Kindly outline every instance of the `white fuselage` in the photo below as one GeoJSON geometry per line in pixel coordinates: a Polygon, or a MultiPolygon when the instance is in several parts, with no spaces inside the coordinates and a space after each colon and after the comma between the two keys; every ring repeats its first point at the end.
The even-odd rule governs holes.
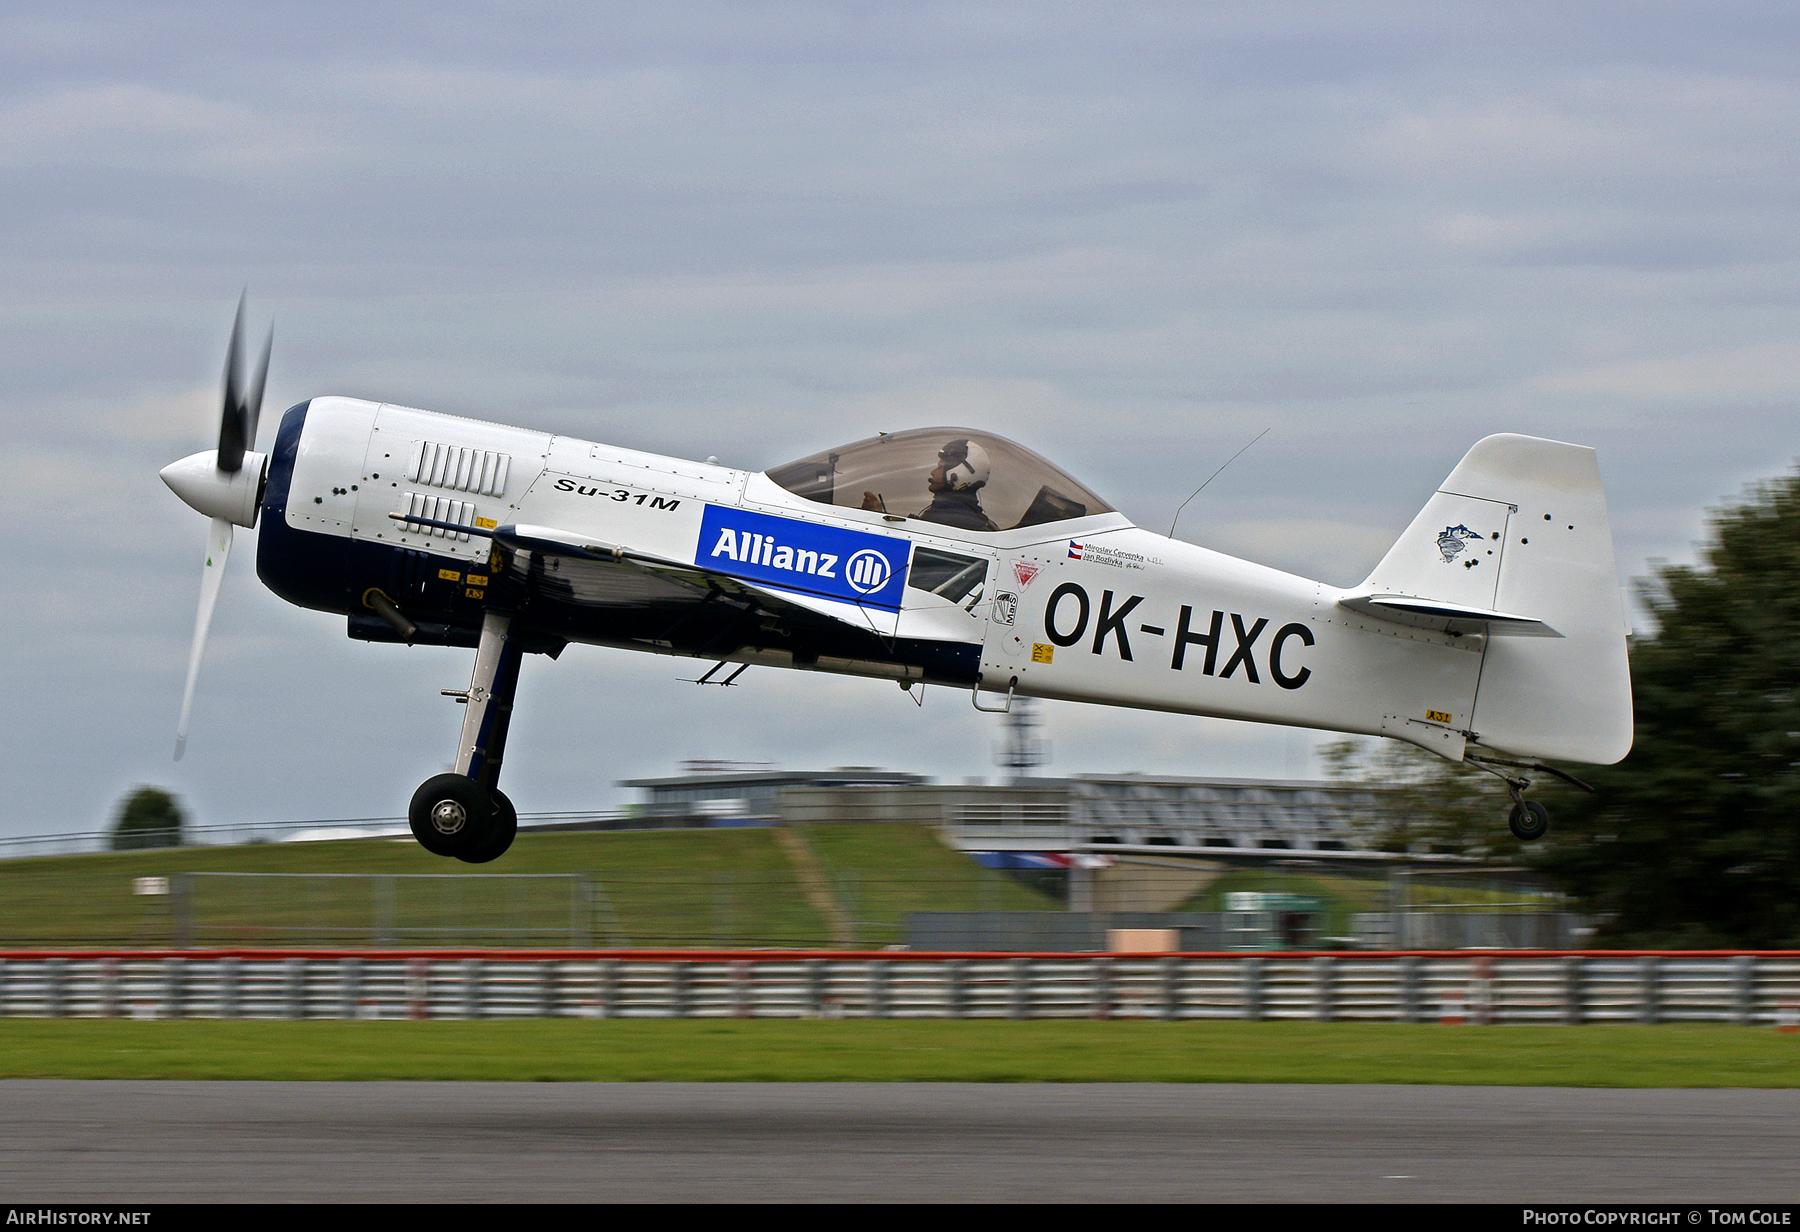
{"type": "MultiPolygon", "coordinates": [[[[973,685],[991,691],[1359,733],[1396,735],[1458,758],[1472,726],[1489,636],[1399,625],[1343,607],[1344,591],[1149,532],[1115,512],[1004,531],[962,530],[895,514],[814,503],[755,473],[356,399],[316,398],[306,413],[281,511],[286,530],[429,554],[456,583],[458,601],[479,606],[492,579],[489,540],[394,522],[391,514],[412,514],[477,528],[540,526],[736,580],[800,609],[836,620],[888,652],[803,662],[752,642],[707,650],[709,657],[802,666],[973,685]],[[985,582],[960,602],[896,582],[883,598],[860,599],[839,572],[859,544],[875,544],[896,569],[922,548],[985,561],[985,582]],[[905,645],[965,646],[973,672],[954,679],[906,668],[905,645]],[[758,527],[754,561],[748,539],[726,538],[720,526],[758,527]]],[[[616,633],[607,621],[609,576],[597,567],[566,587],[598,614],[591,634],[566,637],[669,653],[699,653],[651,638],[616,633]]]]}

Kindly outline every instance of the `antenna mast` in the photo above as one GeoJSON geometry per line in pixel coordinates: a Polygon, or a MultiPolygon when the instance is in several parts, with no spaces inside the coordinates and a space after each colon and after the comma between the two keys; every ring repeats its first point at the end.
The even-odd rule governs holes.
{"type": "Polygon", "coordinates": [[[1027,777],[1030,770],[1048,763],[1051,755],[1050,741],[1035,737],[1032,731],[1042,723],[1034,700],[1026,697],[1015,697],[1011,706],[1002,719],[1006,731],[1005,742],[996,748],[996,763],[1011,771],[1011,777],[1016,781],[1027,777]]]}

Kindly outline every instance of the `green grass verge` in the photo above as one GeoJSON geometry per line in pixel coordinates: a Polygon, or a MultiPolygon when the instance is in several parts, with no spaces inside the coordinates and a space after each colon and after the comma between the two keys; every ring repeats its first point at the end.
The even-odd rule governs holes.
{"type": "Polygon", "coordinates": [[[0,1020],[0,1078],[318,1080],[709,1081],[1199,1082],[1790,1088],[1800,1085],[1800,1037],[1764,1030],[1717,1026],[1446,1027],[1437,1025],[1110,1021],[535,1020],[510,1022],[282,1022],[47,1020],[0,1020]]]}

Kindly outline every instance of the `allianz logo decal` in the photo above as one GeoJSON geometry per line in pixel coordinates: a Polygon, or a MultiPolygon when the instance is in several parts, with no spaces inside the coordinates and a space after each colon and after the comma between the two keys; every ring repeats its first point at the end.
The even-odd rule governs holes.
{"type": "Polygon", "coordinates": [[[706,505],[694,563],[736,577],[855,602],[898,609],[911,550],[910,540],[866,533],[714,505],[706,505]]]}

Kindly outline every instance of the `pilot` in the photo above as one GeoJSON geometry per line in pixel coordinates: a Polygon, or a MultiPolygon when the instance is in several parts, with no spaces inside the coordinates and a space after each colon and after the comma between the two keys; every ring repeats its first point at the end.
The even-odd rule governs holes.
{"type": "MultiPolygon", "coordinates": [[[[998,529],[981,508],[978,493],[991,477],[991,463],[985,448],[969,439],[956,439],[945,444],[938,454],[938,464],[927,477],[927,487],[933,498],[930,504],[913,516],[917,518],[963,529],[994,531],[998,529]]],[[[885,512],[885,502],[875,492],[865,492],[862,508],[885,512]]]]}

